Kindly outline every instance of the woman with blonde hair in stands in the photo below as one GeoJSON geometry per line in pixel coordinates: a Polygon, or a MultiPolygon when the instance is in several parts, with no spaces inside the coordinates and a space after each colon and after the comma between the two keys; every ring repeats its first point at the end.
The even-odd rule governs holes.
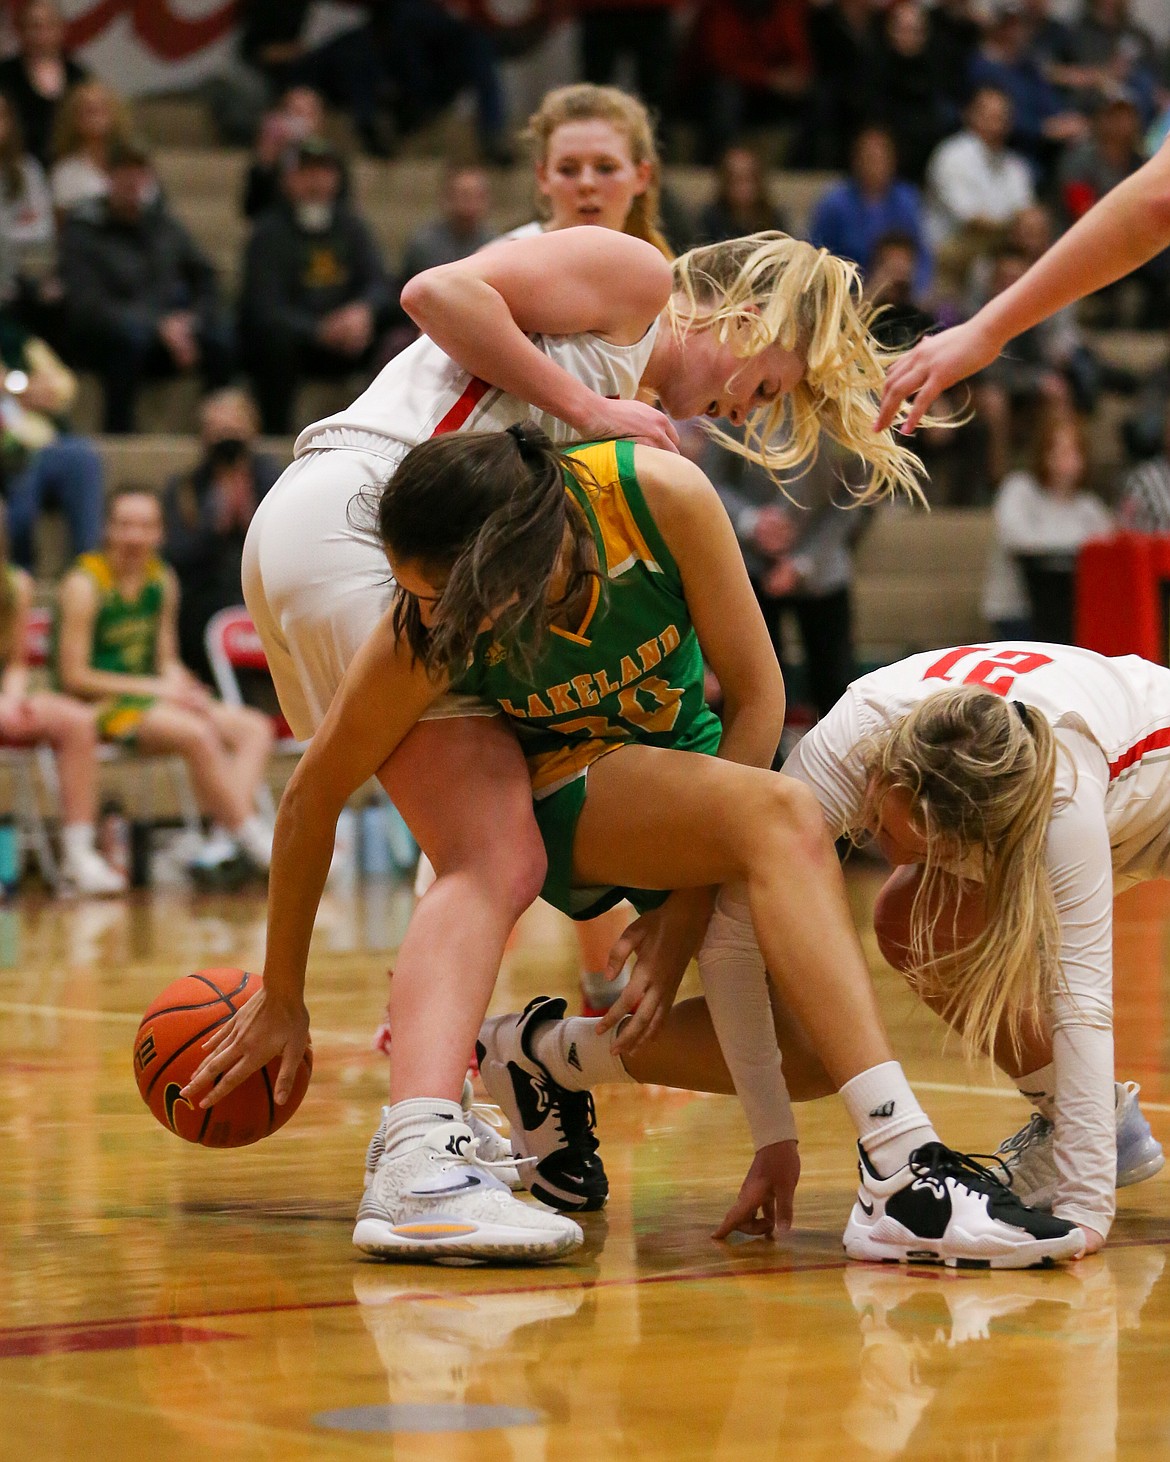
{"type": "Polygon", "coordinates": [[[108,896],[126,891],[126,877],[107,862],[96,849],[95,828],[97,807],[98,737],[95,712],[78,700],[56,693],[30,690],[28,657],[29,617],[35,588],[30,574],[8,562],[6,523],[0,515],[0,745],[24,747],[47,743],[52,749],[58,773],[63,851],[62,871],[65,889],[86,896],[108,896]]]}
{"type": "Polygon", "coordinates": [[[49,180],[54,205],[59,213],[67,213],[83,204],[106,196],[109,190],[108,160],[116,144],[130,141],[132,128],[128,106],[117,93],[100,80],[86,80],[73,87],[62,102],[53,134],[53,163],[49,180]]]}
{"type": "Polygon", "coordinates": [[[661,167],[649,113],[639,100],[615,87],[580,83],[551,90],[530,119],[524,137],[533,150],[538,199],[539,219],[509,233],[510,239],[582,225],[593,225],[619,231],[651,243],[669,259],[674,256],[660,223],[661,167]]]}
{"type": "MultiPolygon", "coordinates": [[[[403,288],[402,302],[424,336],[392,360],[351,407],[302,431],[292,464],[257,509],[242,561],[245,598],[264,644],[283,711],[297,737],[307,740],[323,722],[343,676],[392,600],[393,588],[379,540],[350,512],[355,497],[385,481],[413,446],[439,434],[502,429],[531,417],[558,443],[625,438],[677,452],[673,417],[719,419],[744,431],[730,446],[781,478],[815,453],[823,430],[867,464],[866,499],[919,494],[920,464],[892,432],[876,435],[870,426],[887,367],[896,357],[871,335],[856,267],[782,234],[763,234],[692,251],[670,264],[652,244],[608,229],[582,227],[491,245],[471,257],[421,273],[403,288]],[[662,412],[636,397],[656,397],[662,412]]],[[[494,707],[457,695],[434,705],[380,767],[379,778],[437,871],[437,880],[417,906],[397,958],[390,998],[395,1051],[390,1073],[392,1103],[435,1096],[457,1100],[510,931],[543,886],[546,859],[535,823],[527,771],[517,740],[494,707]]],[[[647,1020],[676,986],[709,921],[710,899],[705,891],[683,890],[637,922],[625,937],[625,951],[639,954],[634,976],[609,1013],[616,1020],[643,1004],[647,1020]]],[[[256,1032],[266,1042],[281,1014],[274,1008],[256,1032]]]]}

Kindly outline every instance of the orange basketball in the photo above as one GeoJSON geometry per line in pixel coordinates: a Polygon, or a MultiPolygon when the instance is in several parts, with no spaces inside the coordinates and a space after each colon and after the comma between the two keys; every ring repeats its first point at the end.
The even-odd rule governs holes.
{"type": "Polygon", "coordinates": [[[139,1092],[158,1121],[184,1140],[215,1148],[246,1146],[274,1133],[292,1117],[303,1099],[312,1073],[312,1048],[306,1049],[287,1103],[277,1107],[273,1095],[279,1070],[279,1059],[272,1060],[214,1106],[202,1110],[181,1096],[182,1090],[204,1058],[203,1041],[263,986],[259,976],[236,969],[208,969],[177,979],[160,994],[145,1012],[135,1039],[133,1061],[139,1092]]]}

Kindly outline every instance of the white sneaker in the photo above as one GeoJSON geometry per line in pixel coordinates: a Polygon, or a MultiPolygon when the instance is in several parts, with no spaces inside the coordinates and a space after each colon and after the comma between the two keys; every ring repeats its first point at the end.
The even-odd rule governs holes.
{"type": "Polygon", "coordinates": [[[63,860],[62,872],[65,882],[73,892],[86,897],[108,897],[124,893],[128,886],[126,877],[93,849],[77,850],[63,860]]]}
{"type": "Polygon", "coordinates": [[[558,1259],[581,1247],[585,1235],[576,1223],[541,1206],[516,1199],[477,1155],[477,1141],[470,1128],[459,1122],[439,1122],[413,1148],[394,1156],[384,1153],[359,1207],[352,1243],[362,1251],[382,1258],[424,1262],[467,1260],[539,1263],[558,1259]]]}
{"type": "MultiPolygon", "coordinates": [[[[1032,1208],[1050,1209],[1055,1198],[1058,1180],[1055,1156],[1053,1123],[1035,1111],[1023,1128],[1000,1144],[994,1155],[1006,1170],[1011,1189],[1021,1202],[1032,1208]]],[[[1115,1083],[1115,1110],[1117,1141],[1117,1189],[1146,1181],[1161,1170],[1165,1161],[1163,1149],[1153,1134],[1138,1102],[1140,1087],[1136,1082],[1115,1083]]]]}
{"type": "Polygon", "coordinates": [[[533,1195],[563,1212],[601,1209],[608,1196],[608,1182],[594,1135],[595,1115],[591,1092],[573,1092],[560,1085],[532,1051],[532,1037],[540,1024],[565,1017],[566,1001],[540,996],[531,1001],[522,1013],[490,1018],[482,1025],[476,1049],[481,1076],[490,1096],[508,1118],[512,1150],[522,1162],[534,1161],[522,1171],[523,1181],[533,1195]]]}
{"type": "MultiPolygon", "coordinates": [[[[503,1115],[497,1107],[475,1102],[471,1079],[465,1078],[461,1099],[465,1122],[477,1140],[480,1160],[491,1164],[498,1178],[513,1190],[522,1189],[524,1184],[515,1163],[511,1145],[498,1129],[504,1122],[503,1115]]],[[[390,1108],[383,1105],[381,1121],[367,1148],[365,1168],[364,1186],[368,1189],[385,1148],[385,1135],[390,1108]]]]}
{"type": "Polygon", "coordinates": [[[1080,1256],[1086,1242],[1080,1229],[1069,1222],[1025,1208],[1009,1187],[972,1159],[933,1141],[913,1151],[907,1165],[885,1180],[877,1176],[859,1143],[860,1188],[844,1236],[844,1248],[851,1259],[889,1262],[942,1264],[949,1267],[1013,1269],[1031,1267],[1080,1256]]]}
{"type": "Polygon", "coordinates": [[[239,828],[235,835],[235,840],[258,867],[266,871],[271,867],[274,827],[256,814],[247,819],[239,828]]]}

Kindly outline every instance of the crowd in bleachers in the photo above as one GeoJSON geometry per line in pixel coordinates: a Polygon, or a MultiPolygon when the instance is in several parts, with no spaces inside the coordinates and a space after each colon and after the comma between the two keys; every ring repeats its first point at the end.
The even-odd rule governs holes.
{"type": "MultiPolygon", "coordinates": [[[[554,212],[572,184],[548,149],[560,115],[539,114],[527,137],[540,185],[533,190],[502,72],[566,18],[536,4],[514,25],[480,7],[411,0],[368,6],[369,21],[310,45],[307,0],[242,0],[238,58],[211,93],[226,166],[239,250],[225,260],[225,237],[201,227],[179,167],[157,147],[133,105],[65,52],[62,18],[50,0],[29,0],[18,12],[14,54],[0,62],[0,460],[11,564],[33,572],[45,510],[64,516],[71,555],[100,554],[107,534],[102,450],[70,422],[80,397],[100,383],[100,427],[116,437],[139,430],[144,389],[154,380],[191,379],[203,395],[196,465],[149,487],[162,495],[157,537],[175,587],[173,667],[150,670],[156,692],[195,712],[196,683],[211,683],[202,635],[213,613],[239,600],[239,558],[250,517],[283,463],[259,446],[260,434],[286,438],[305,422],[298,392],[305,382],[328,382],[350,395],[414,335],[398,292],[419,271],[475,252],[505,227],[554,212]],[[461,94],[475,117],[432,199],[420,200],[400,170],[461,94]],[[412,221],[387,229],[393,211],[412,221]]],[[[1170,131],[1170,56],[1129,17],[1126,0],[1084,0],[1069,18],[1041,0],[577,0],[573,15],[581,77],[635,87],[652,110],[657,134],[617,117],[633,167],[651,169],[640,222],[617,223],[674,251],[763,229],[791,230],[859,264],[884,344],[897,348],[967,315],[1012,281],[1103,193],[1130,174],[1170,131]]],[[[1170,256],[1159,256],[1131,281],[1029,333],[944,408],[963,422],[919,435],[934,504],[993,508],[999,544],[984,596],[989,624],[1019,634],[1035,627],[1023,557],[1074,549],[1113,520],[1139,532],[1170,529],[1170,367],[1152,371],[1106,347],[1101,329],[1165,333],[1170,323],[1170,256]],[[1126,422],[1127,478],[1115,453],[1105,477],[1085,426],[1104,403],[1126,422]]],[[[722,448],[693,446],[725,497],[770,619],[792,615],[805,644],[812,707],[823,712],[853,673],[850,590],[853,541],[865,523],[840,511],[850,466],[827,457],[784,501],[722,448]]],[[[263,863],[263,830],[207,792],[206,758],[235,756],[228,742],[215,751],[209,725],[187,747],[205,810],[230,833],[247,823],[253,861],[263,863]]],[[[16,738],[17,679],[0,689],[0,735],[16,738]]],[[[11,660],[18,593],[5,615],[11,660]]]]}

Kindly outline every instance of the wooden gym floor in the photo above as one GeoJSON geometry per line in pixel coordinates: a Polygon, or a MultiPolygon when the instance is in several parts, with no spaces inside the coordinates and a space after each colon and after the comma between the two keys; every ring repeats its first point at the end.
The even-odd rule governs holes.
{"type": "MultiPolygon", "coordinates": [[[[804,1109],[797,1230],[786,1244],[717,1245],[709,1237],[750,1160],[743,1124],[732,1100],[626,1087],[601,1096],[598,1119],[614,1197],[605,1213],[586,1217],[587,1247],[576,1263],[526,1271],[389,1266],[358,1260],[349,1246],[365,1147],[383,1099],[383,1060],[368,1048],[385,989],[384,970],[410,906],[406,893],[376,886],[325,901],[310,979],[317,1067],[306,1103],[286,1130],[261,1146],[227,1154],[183,1145],[153,1122],[136,1094],[129,1053],[140,1010],[175,974],[218,963],[259,967],[264,934],[261,896],[195,899],[165,893],[120,905],[19,903],[0,908],[0,1454],[2,1459],[393,1458],[398,1462],[594,1459],[920,1459],[924,1462],[1096,1462],[1170,1457],[1170,1174],[1122,1194],[1114,1238],[1105,1254],[1062,1271],[1016,1274],[908,1272],[846,1264],[839,1243],[856,1175],[849,1128],[835,1100],[804,1109]]],[[[1117,909],[1118,1071],[1143,1083],[1143,1104],[1162,1143],[1170,1143],[1167,944],[1170,885],[1131,892],[1117,909]]],[[[878,978],[897,1047],[942,1132],[956,1145],[987,1152],[1027,1117],[1019,1098],[939,1050],[937,1024],[883,974],[878,978]]],[[[573,989],[573,947],[557,917],[537,909],[527,917],[499,983],[497,1009],[515,1008],[534,992],[573,989]]],[[[851,881],[864,928],[877,876],[861,871],[851,881]]]]}

